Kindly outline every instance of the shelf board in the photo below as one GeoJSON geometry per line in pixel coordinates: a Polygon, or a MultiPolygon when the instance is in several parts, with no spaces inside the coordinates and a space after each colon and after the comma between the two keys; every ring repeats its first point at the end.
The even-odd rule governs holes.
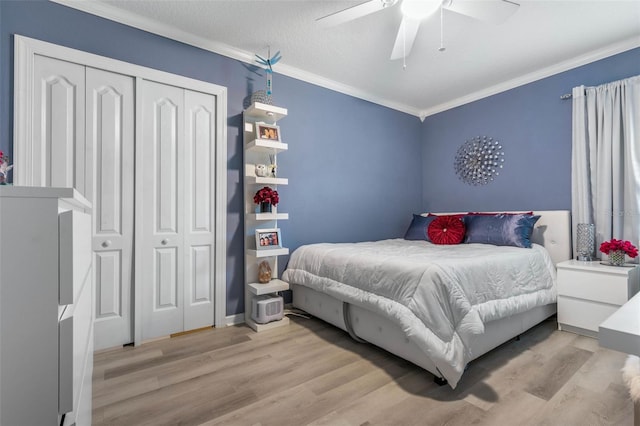
{"type": "Polygon", "coordinates": [[[259,177],[256,176],[244,176],[248,184],[253,184],[276,185],[288,185],[288,179],[286,178],[259,177]]]}
{"type": "Polygon", "coordinates": [[[246,319],[245,321],[247,325],[257,332],[263,331],[279,327],[289,325],[289,319],[286,315],[280,320],[276,321],[265,324],[259,324],[250,319],[246,319]]]}
{"type": "Polygon", "coordinates": [[[280,248],[278,249],[264,249],[260,250],[250,249],[247,250],[247,254],[254,257],[259,258],[270,257],[284,255],[289,255],[289,248],[280,248]]]}
{"type": "Polygon", "coordinates": [[[288,150],[288,144],[280,142],[259,139],[255,139],[246,144],[246,149],[259,152],[273,153],[277,153],[288,150]]]}
{"type": "Polygon", "coordinates": [[[286,108],[278,107],[277,106],[264,104],[264,103],[255,102],[245,110],[245,114],[255,119],[261,119],[269,121],[277,121],[287,116],[288,112],[286,108]]]}
{"type": "Polygon", "coordinates": [[[279,279],[274,279],[267,283],[252,283],[248,284],[248,289],[252,294],[259,295],[274,293],[281,291],[288,290],[290,285],[286,282],[279,279]]]}
{"type": "Polygon", "coordinates": [[[251,214],[247,214],[247,218],[251,220],[258,221],[281,220],[289,220],[289,213],[253,213],[251,214]]]}

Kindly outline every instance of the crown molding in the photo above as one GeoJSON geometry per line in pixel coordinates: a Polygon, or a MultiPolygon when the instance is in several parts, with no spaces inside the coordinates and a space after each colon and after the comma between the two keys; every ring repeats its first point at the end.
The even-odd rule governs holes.
{"type": "MultiPolygon", "coordinates": [[[[488,97],[584,65],[640,46],[640,36],[637,36],[573,58],[511,80],[423,110],[401,103],[378,97],[359,89],[286,64],[279,64],[277,73],[392,109],[418,117],[422,121],[429,116],[488,97]]],[[[213,41],[156,21],[130,13],[126,13],[120,9],[98,1],[76,0],[49,0],[49,1],[69,7],[126,25],[187,44],[249,64],[255,64],[255,57],[253,53],[244,51],[225,44],[213,41]]]]}
{"type": "MultiPolygon", "coordinates": [[[[110,20],[187,44],[246,63],[255,65],[255,57],[253,53],[244,51],[225,44],[213,41],[156,21],[130,13],[126,13],[116,7],[97,1],[75,0],[48,0],[55,3],[72,8],[110,20]]],[[[278,74],[284,75],[344,94],[358,98],[411,115],[419,117],[420,113],[419,109],[407,105],[371,95],[371,94],[361,90],[295,67],[280,63],[278,67],[278,74]]]]}
{"type": "MultiPolygon", "coordinates": [[[[460,106],[497,94],[564,72],[629,50],[640,47],[640,36],[637,36],[579,56],[566,60],[545,68],[479,91],[470,94],[436,106],[431,108],[420,111],[419,117],[422,121],[428,116],[432,115],[460,106]]],[[[571,88],[567,88],[568,93],[571,88]]]]}

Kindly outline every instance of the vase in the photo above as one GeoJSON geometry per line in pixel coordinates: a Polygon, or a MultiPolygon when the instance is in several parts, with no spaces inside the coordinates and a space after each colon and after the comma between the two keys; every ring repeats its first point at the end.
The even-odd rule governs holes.
{"type": "Polygon", "coordinates": [[[260,213],[271,213],[272,211],[272,204],[268,202],[263,202],[261,203],[260,204],[260,213]]]}
{"type": "Polygon", "coordinates": [[[611,265],[616,266],[623,266],[625,263],[625,255],[626,255],[625,251],[621,250],[614,250],[609,253],[609,261],[611,265]]]}
{"type": "Polygon", "coordinates": [[[576,246],[577,254],[577,260],[582,261],[590,261],[594,260],[595,254],[595,224],[579,223],[577,226],[577,242],[576,246]]]}

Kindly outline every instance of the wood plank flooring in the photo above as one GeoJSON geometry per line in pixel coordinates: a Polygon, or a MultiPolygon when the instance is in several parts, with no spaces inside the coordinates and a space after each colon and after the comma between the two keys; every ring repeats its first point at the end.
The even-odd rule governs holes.
{"type": "Polygon", "coordinates": [[[524,334],[519,341],[510,341],[471,363],[456,390],[434,384],[430,373],[371,345],[356,343],[344,332],[319,320],[293,317],[290,325],[258,334],[243,326],[207,330],[142,345],[97,353],[94,358],[93,399],[93,425],[328,425],[332,426],[421,425],[633,425],[633,405],[622,382],[620,370],[626,355],[598,347],[597,340],[557,330],[555,319],[546,321],[524,334]]]}

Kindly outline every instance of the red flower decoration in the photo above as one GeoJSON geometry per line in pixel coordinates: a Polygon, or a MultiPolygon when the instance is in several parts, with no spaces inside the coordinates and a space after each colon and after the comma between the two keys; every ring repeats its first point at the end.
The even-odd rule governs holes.
{"type": "Polygon", "coordinates": [[[626,241],[615,239],[610,239],[612,240],[603,242],[600,246],[600,251],[605,254],[609,255],[608,254],[613,251],[624,251],[628,257],[634,258],[638,256],[638,250],[630,241],[626,241]]]}
{"type": "Polygon", "coordinates": [[[279,196],[277,191],[272,189],[266,186],[255,193],[254,197],[254,203],[256,204],[265,203],[269,203],[275,206],[279,203],[279,196]]]}
{"type": "Polygon", "coordinates": [[[439,216],[430,223],[427,230],[428,235],[431,241],[435,244],[459,244],[463,241],[465,233],[465,226],[460,217],[454,216],[439,216]]]}

